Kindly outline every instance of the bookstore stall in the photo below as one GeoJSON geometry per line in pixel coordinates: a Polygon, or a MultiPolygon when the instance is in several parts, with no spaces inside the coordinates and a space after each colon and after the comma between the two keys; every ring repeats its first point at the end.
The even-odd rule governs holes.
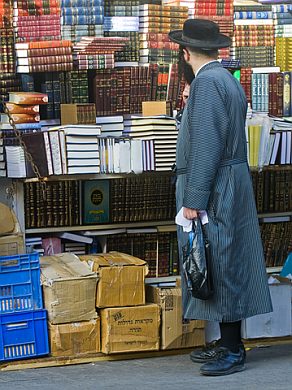
{"type": "Polygon", "coordinates": [[[242,335],[248,344],[283,339],[291,343],[292,207],[292,53],[292,1],[254,0],[52,0],[48,2],[0,0],[0,345],[0,370],[16,367],[31,367],[91,361],[110,357],[153,356],[165,353],[181,353],[219,337],[217,324],[200,321],[182,322],[181,293],[175,220],[176,211],[173,167],[179,124],[175,116],[183,109],[182,93],[186,84],[179,70],[179,46],[168,39],[169,30],[181,29],[186,18],[203,18],[217,21],[221,32],[232,38],[232,47],[219,50],[220,62],[239,80],[245,91],[249,105],[246,123],[248,155],[274,312],[244,320],[242,335]]]}

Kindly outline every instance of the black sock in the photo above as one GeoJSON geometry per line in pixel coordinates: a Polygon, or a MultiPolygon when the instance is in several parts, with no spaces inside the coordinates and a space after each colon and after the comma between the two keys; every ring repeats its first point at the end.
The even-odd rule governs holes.
{"type": "Polygon", "coordinates": [[[232,352],[236,353],[239,352],[239,347],[242,343],[241,336],[241,321],[236,321],[238,322],[225,322],[220,323],[221,338],[220,345],[227,348],[232,352]]]}

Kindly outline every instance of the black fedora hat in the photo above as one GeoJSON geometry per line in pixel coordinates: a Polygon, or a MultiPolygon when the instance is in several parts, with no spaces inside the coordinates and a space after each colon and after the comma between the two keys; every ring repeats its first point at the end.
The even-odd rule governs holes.
{"type": "Polygon", "coordinates": [[[189,19],[184,22],[183,30],[174,30],[169,32],[169,36],[170,40],[183,46],[197,48],[207,50],[223,48],[227,47],[231,45],[231,40],[227,35],[221,34],[219,30],[219,26],[214,22],[209,20],[203,19],[189,19]]]}

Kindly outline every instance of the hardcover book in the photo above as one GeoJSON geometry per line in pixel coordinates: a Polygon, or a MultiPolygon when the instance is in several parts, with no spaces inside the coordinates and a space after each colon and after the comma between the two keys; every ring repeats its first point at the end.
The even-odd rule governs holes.
{"type": "Polygon", "coordinates": [[[89,181],[84,181],[83,184],[82,198],[83,210],[83,224],[91,224],[106,223],[110,222],[110,191],[109,180],[91,180],[89,181]]]}

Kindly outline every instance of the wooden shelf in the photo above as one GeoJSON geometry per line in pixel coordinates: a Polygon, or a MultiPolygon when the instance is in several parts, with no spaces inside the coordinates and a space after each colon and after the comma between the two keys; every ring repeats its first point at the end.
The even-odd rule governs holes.
{"type": "Polygon", "coordinates": [[[104,230],[128,228],[142,228],[153,227],[157,228],[157,231],[160,232],[174,231],[172,226],[176,227],[172,221],[148,221],[146,222],[134,222],[120,223],[100,225],[82,225],[66,227],[58,227],[38,228],[34,228],[26,229],[25,232],[27,234],[53,233],[61,232],[86,231],[90,231],[97,230],[101,231],[104,230]]]}
{"type": "MultiPolygon", "coordinates": [[[[125,178],[129,177],[146,176],[173,175],[173,173],[170,169],[169,171],[154,171],[144,172],[137,174],[132,172],[128,173],[112,173],[104,174],[106,173],[89,174],[55,175],[51,175],[44,178],[44,181],[54,181],[77,180],[87,180],[110,179],[125,178]]],[[[33,178],[20,178],[14,180],[19,180],[25,183],[32,182],[37,182],[40,180],[35,177],[33,178]]]]}

